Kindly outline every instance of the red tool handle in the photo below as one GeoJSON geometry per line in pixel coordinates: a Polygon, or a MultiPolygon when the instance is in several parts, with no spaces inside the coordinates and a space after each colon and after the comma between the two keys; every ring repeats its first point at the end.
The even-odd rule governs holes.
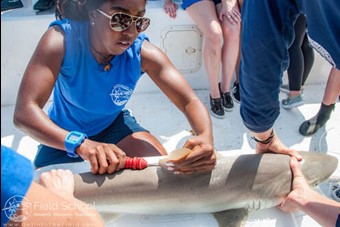
{"type": "Polygon", "coordinates": [[[127,157],[126,159],[125,168],[128,169],[141,170],[147,167],[148,165],[147,161],[144,159],[139,157],[135,157],[131,158],[127,157]]]}

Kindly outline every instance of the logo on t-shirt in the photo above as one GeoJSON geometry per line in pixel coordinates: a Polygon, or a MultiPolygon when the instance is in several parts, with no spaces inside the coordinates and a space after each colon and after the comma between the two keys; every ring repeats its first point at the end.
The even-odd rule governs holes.
{"type": "Polygon", "coordinates": [[[118,106],[122,106],[123,105],[128,101],[132,94],[133,90],[126,86],[124,85],[118,84],[114,86],[112,91],[110,95],[113,102],[115,104],[118,106]]]}

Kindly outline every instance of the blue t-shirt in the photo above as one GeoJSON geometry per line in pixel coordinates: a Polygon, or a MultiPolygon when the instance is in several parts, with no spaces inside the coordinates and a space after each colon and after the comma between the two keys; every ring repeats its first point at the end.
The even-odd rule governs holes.
{"type": "Polygon", "coordinates": [[[8,222],[10,218],[14,221],[20,222],[20,219],[26,217],[24,212],[22,216],[13,216],[16,212],[21,203],[24,209],[24,203],[30,207],[30,201],[24,197],[26,194],[30,186],[33,179],[33,175],[34,171],[32,163],[28,159],[16,152],[11,149],[1,145],[1,225],[3,226],[8,222]]]}
{"type": "Polygon", "coordinates": [[[113,122],[129,100],[142,73],[140,52],[143,41],[147,38],[145,34],[141,33],[134,42],[123,54],[114,56],[111,62],[112,66],[109,71],[104,71],[103,65],[101,65],[96,61],[91,52],[88,31],[89,26],[88,22],[79,22],[66,19],[51,22],[50,26],[57,25],[63,29],[65,36],[65,54],[61,69],[54,88],[53,99],[53,103],[49,111],[49,115],[52,121],[61,127],[70,131],[75,130],[85,133],[89,136],[94,136],[106,128],[113,122]]]}

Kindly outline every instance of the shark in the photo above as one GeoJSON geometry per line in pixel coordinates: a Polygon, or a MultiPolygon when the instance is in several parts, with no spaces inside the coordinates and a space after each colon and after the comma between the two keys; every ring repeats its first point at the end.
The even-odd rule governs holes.
{"type": "MultiPolygon", "coordinates": [[[[159,166],[150,166],[142,170],[125,169],[109,175],[95,175],[90,172],[88,163],[71,163],[48,166],[49,169],[58,168],[84,169],[80,173],[74,174],[75,184],[75,197],[89,204],[95,204],[95,209],[104,216],[122,214],[177,214],[212,213],[220,226],[241,226],[249,211],[274,207],[280,204],[292,189],[292,174],[289,163],[290,156],[281,154],[267,153],[263,154],[245,154],[229,156],[218,156],[215,168],[209,172],[186,175],[174,174],[166,169],[159,166]]],[[[301,162],[302,171],[309,185],[315,187],[330,177],[336,169],[338,164],[338,159],[328,154],[305,151],[299,151],[303,158],[301,162]]],[[[37,170],[37,176],[48,169],[37,170]]]]}

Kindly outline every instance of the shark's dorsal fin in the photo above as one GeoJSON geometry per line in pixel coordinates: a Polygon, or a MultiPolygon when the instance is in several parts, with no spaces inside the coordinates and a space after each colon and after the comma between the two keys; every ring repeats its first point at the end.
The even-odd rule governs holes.
{"type": "Polygon", "coordinates": [[[218,223],[219,227],[242,227],[248,215],[248,209],[243,208],[241,209],[234,209],[217,212],[213,213],[213,215],[218,223]]]}

